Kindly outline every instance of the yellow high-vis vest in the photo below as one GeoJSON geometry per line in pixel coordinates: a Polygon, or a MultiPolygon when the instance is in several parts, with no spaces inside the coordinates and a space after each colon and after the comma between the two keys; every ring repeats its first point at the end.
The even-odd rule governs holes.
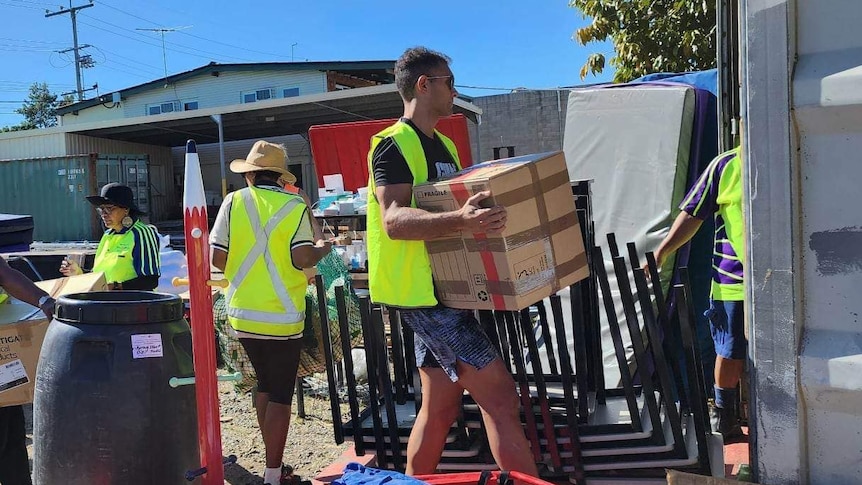
{"type": "Polygon", "coordinates": [[[304,327],[305,297],[307,280],[303,272],[292,264],[290,249],[292,238],[300,224],[305,207],[302,197],[249,186],[233,193],[229,224],[230,243],[224,275],[230,283],[226,295],[228,320],[236,331],[269,336],[286,337],[302,334],[304,327]]]}
{"type": "MultiPolygon", "coordinates": [[[[428,181],[427,162],[419,135],[406,123],[400,121],[373,136],[368,157],[369,173],[367,215],[367,228],[369,268],[369,289],[372,302],[398,307],[412,308],[435,307],[438,303],[434,291],[430,261],[424,241],[396,240],[390,239],[384,228],[379,202],[376,197],[372,163],[374,150],[383,139],[391,137],[405,159],[413,177],[413,184],[417,185],[428,181]]],[[[461,166],[455,144],[447,137],[435,131],[452,156],[459,170],[461,166]]],[[[411,199],[411,207],[416,207],[415,200],[411,199]]]]}
{"type": "Polygon", "coordinates": [[[155,228],[137,220],[132,226],[122,232],[108,230],[100,240],[94,260],[93,272],[103,272],[107,283],[122,283],[136,278],[140,276],[156,276],[160,275],[159,246],[158,236],[155,228]]]}

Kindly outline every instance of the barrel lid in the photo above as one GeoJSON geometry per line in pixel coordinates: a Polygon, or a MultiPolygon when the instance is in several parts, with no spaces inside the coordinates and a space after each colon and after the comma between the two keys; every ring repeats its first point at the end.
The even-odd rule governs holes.
{"type": "Polygon", "coordinates": [[[115,324],[153,324],[174,322],[183,318],[184,305],[180,297],[176,295],[146,291],[102,291],[98,292],[74,293],[60,297],[56,304],[55,319],[69,323],[94,324],[106,325],[115,324]]]}

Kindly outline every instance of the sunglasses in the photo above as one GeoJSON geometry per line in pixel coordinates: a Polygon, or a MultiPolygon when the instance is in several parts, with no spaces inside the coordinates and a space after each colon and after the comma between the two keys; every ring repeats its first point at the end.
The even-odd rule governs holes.
{"type": "Polygon", "coordinates": [[[455,80],[454,75],[446,75],[442,76],[427,76],[427,79],[431,80],[438,79],[447,79],[447,85],[450,90],[454,90],[454,88],[455,80]]]}
{"type": "Polygon", "coordinates": [[[96,208],[96,210],[99,214],[110,214],[120,208],[116,206],[100,206],[96,208]]]}

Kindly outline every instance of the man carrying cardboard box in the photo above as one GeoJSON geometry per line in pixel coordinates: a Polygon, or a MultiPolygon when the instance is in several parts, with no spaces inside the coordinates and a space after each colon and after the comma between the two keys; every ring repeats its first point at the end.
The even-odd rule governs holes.
{"type": "MultiPolygon", "coordinates": [[[[30,485],[31,481],[26,443],[25,420],[22,405],[0,407],[0,484],[7,485],[30,485]]],[[[21,273],[10,267],[4,259],[0,256],[0,286],[13,297],[40,308],[50,320],[53,316],[55,301],[47,294],[21,273]]]]}
{"type": "Polygon", "coordinates": [[[436,298],[429,257],[424,242],[459,230],[475,233],[498,233],[506,227],[506,209],[499,206],[481,208],[479,203],[491,195],[488,191],[475,194],[458,210],[436,214],[418,209],[413,198],[413,186],[461,170],[455,143],[434,129],[440,118],[451,114],[456,91],[448,56],[420,47],[407,49],[395,64],[395,81],[404,104],[404,115],[398,122],[372,137],[369,155],[369,196],[367,213],[369,272],[369,286],[372,302],[400,308],[403,322],[415,333],[416,358],[422,385],[422,404],[409,438],[407,453],[407,473],[413,475],[434,473],[443,451],[446,435],[459,413],[463,391],[467,390],[481,407],[492,452],[499,468],[537,475],[537,470],[519,419],[519,402],[512,377],[471,311],[442,307],[436,298]]]}

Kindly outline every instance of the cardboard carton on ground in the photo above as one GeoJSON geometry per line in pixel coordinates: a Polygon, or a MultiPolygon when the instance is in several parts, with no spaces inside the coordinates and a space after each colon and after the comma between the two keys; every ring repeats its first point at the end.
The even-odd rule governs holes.
{"type": "Polygon", "coordinates": [[[418,207],[433,212],[451,211],[462,207],[468,198],[478,192],[490,190],[492,197],[482,202],[483,207],[498,204],[507,207],[508,221],[504,232],[492,235],[456,233],[426,242],[432,265],[432,271],[439,299],[445,306],[464,309],[497,310],[520,310],[588,276],[589,270],[563,152],[550,152],[498,160],[475,165],[443,179],[414,186],[414,196],[418,207]]]}
{"type": "MultiPolygon", "coordinates": [[[[33,401],[36,367],[43,340],[50,322],[41,311],[28,304],[10,298],[10,303],[0,305],[0,407],[29,403],[33,401]]],[[[35,284],[55,298],[72,293],[107,290],[103,273],[89,273],[83,275],[44,281],[35,284]]]]}

